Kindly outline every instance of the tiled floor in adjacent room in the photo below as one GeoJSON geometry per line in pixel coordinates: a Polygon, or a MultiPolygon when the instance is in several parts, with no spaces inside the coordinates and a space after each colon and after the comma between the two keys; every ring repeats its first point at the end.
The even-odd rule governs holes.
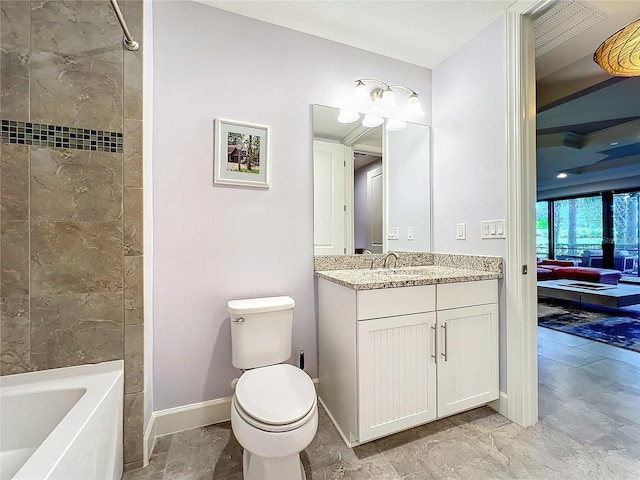
{"type": "MultiPolygon", "coordinates": [[[[347,448],[324,411],[320,408],[320,422],[316,438],[302,454],[308,480],[341,479],[471,479],[594,480],[640,479],[640,354],[539,327],[539,424],[524,429],[486,407],[428,424],[351,449],[347,448]]],[[[158,440],[149,466],[143,469],[127,472],[122,480],[161,480],[242,479],[241,465],[242,451],[227,422],[166,436],[158,440]]]]}

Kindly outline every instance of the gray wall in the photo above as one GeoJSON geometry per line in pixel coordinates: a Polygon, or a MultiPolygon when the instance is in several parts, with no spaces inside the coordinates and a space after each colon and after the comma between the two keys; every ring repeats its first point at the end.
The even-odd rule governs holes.
{"type": "Polygon", "coordinates": [[[382,166],[382,161],[381,159],[364,166],[354,172],[354,248],[370,248],[369,241],[369,214],[367,190],[367,175],[369,171],[382,166]]]}
{"type": "Polygon", "coordinates": [[[422,125],[409,123],[404,130],[387,133],[385,172],[388,184],[388,227],[399,227],[399,239],[388,241],[388,249],[403,252],[420,252],[431,251],[431,184],[430,171],[431,167],[430,156],[430,129],[422,125]],[[408,227],[414,227],[414,240],[408,240],[408,227]]]}
{"type": "MultiPolygon", "coordinates": [[[[3,134],[1,146],[1,256],[0,292],[2,300],[0,371],[3,375],[118,359],[125,359],[125,463],[138,462],[142,457],[143,363],[142,226],[142,52],[122,51],[122,32],[108,1],[1,1],[1,78],[0,117],[5,120],[35,124],[58,127],[62,138],[66,132],[69,143],[45,141],[23,129],[24,139],[3,134]],[[123,147],[110,151],[118,133],[123,134],[123,147]],[[85,145],[76,129],[84,129],[89,137],[85,145]],[[111,139],[106,146],[102,140],[107,135],[111,139]]],[[[122,9],[135,36],[142,34],[142,0],[126,0],[122,9]]]]}
{"type": "Polygon", "coordinates": [[[230,381],[241,373],[232,367],[227,301],[232,299],[287,294],[296,300],[293,339],[294,352],[303,347],[307,356],[306,372],[317,377],[317,347],[313,269],[312,118],[311,104],[342,106],[350,103],[356,78],[379,78],[385,82],[405,84],[419,92],[428,113],[422,121],[430,124],[431,71],[340,44],[232,14],[193,2],[154,2],[154,407],[156,411],[232,395],[230,381]],[[267,190],[213,186],[213,121],[215,117],[271,125],[271,164],[272,186],[267,190]]]}

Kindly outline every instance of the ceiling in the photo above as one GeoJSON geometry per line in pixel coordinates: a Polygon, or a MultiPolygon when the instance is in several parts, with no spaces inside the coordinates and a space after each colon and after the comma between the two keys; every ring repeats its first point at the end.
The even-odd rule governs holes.
{"type": "MultiPolygon", "coordinates": [[[[412,1],[398,0],[361,0],[357,1],[295,0],[196,0],[202,3],[235,13],[324,38],[427,68],[433,69],[497,18],[507,9],[519,0],[497,0],[447,1],[425,0],[412,1]]],[[[519,3],[532,3],[523,0],[519,3]]]]}
{"type": "MultiPolygon", "coordinates": [[[[535,19],[537,99],[540,112],[537,119],[538,139],[537,164],[538,190],[553,190],[565,186],[640,175],[640,143],[638,124],[640,117],[640,77],[614,81],[592,61],[593,53],[604,39],[640,16],[640,4],[636,1],[620,0],[560,0],[548,2],[535,19]],[[555,178],[558,171],[568,171],[569,177],[563,180],[555,178]]],[[[521,11],[540,2],[529,0],[475,0],[471,1],[445,0],[390,1],[386,0],[331,1],[323,0],[195,0],[204,4],[390,57],[427,68],[432,70],[506,11],[521,11]]]]}

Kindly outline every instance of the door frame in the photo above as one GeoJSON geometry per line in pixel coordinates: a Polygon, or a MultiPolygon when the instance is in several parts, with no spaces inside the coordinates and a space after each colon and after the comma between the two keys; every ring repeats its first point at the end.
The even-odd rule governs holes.
{"type": "Polygon", "coordinates": [[[535,231],[534,227],[536,194],[535,119],[536,111],[535,80],[534,18],[550,5],[550,0],[518,2],[505,13],[506,27],[506,47],[507,103],[506,107],[507,179],[506,191],[507,205],[507,261],[505,265],[506,318],[507,392],[496,405],[498,411],[513,421],[524,426],[536,424],[538,417],[537,321],[537,302],[535,269],[535,231]]]}

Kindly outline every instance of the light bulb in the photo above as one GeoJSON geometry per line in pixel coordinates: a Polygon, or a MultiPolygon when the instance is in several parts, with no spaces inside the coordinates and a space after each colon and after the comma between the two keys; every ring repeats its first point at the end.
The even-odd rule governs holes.
{"type": "Polygon", "coordinates": [[[340,110],[340,112],[336,120],[340,123],[347,124],[355,122],[360,119],[360,115],[357,113],[352,111],[346,110],[340,110]]]}
{"type": "Polygon", "coordinates": [[[556,175],[557,178],[562,179],[567,178],[567,173],[562,172],[556,175]]]}
{"type": "Polygon", "coordinates": [[[397,105],[394,92],[390,88],[383,91],[381,100],[378,106],[378,112],[382,115],[389,115],[397,112],[397,105]]]}
{"type": "Polygon", "coordinates": [[[380,117],[372,115],[365,115],[364,119],[362,123],[363,126],[369,128],[373,128],[381,125],[384,121],[384,119],[380,117]]]}
{"type": "Polygon", "coordinates": [[[391,132],[398,131],[402,130],[407,127],[407,123],[401,120],[393,118],[389,118],[391,119],[388,119],[385,128],[386,130],[391,132]]]}
{"type": "Polygon", "coordinates": [[[358,80],[355,87],[353,101],[353,107],[356,109],[360,109],[368,107],[371,103],[371,101],[368,90],[365,84],[360,80],[358,80]]]}
{"type": "Polygon", "coordinates": [[[422,118],[425,114],[418,96],[416,93],[412,93],[409,97],[405,108],[404,117],[408,120],[416,120],[422,118]]]}

